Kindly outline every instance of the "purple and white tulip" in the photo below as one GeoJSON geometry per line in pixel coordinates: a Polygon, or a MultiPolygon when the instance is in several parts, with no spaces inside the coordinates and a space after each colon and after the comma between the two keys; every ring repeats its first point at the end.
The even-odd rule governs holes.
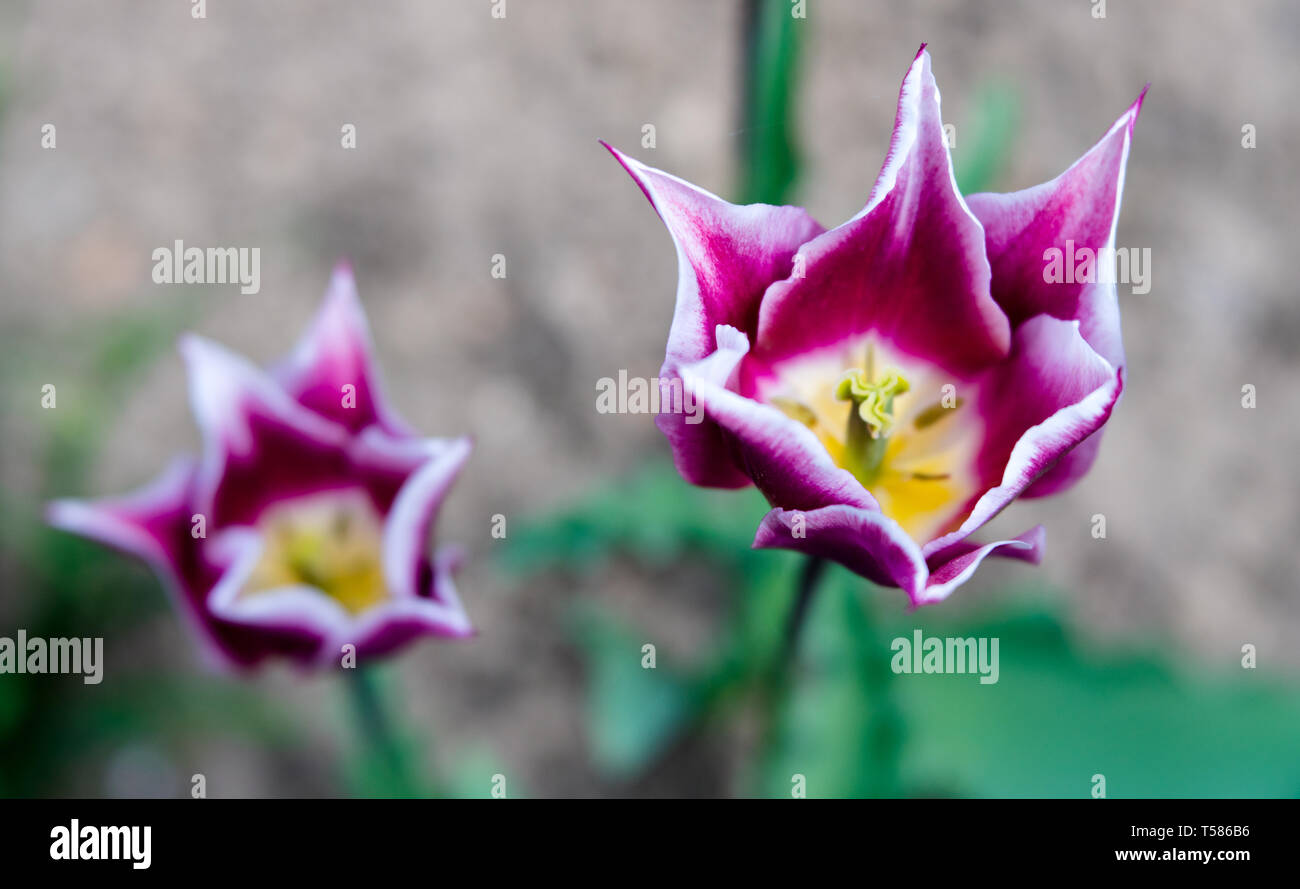
{"type": "Polygon", "coordinates": [[[801,208],[763,205],[738,206],[609,148],[643,191],[670,231],[680,263],[677,296],[661,378],[663,385],[684,385],[704,412],[705,422],[688,424],[681,413],[661,413],[656,421],[670,442],[679,473],[693,484],[729,488],[757,485],[773,507],[758,527],[754,547],[783,547],[838,561],[876,583],[902,588],[915,606],[940,601],[971,577],[985,557],[996,554],[1038,563],[1045,538],[1041,525],[1011,539],[976,544],[969,537],[1015,499],[1061,492],[1083,477],[1097,455],[1100,433],[1122,393],[1125,369],[1115,284],[1045,282],[1045,250],[1055,247],[1113,248],[1127,157],[1141,96],[1090,151],[1053,181],[1016,193],[963,196],[957,189],[940,116],[940,98],[923,45],[902,83],[890,151],[862,212],[827,231],[801,208]]]}
{"type": "Polygon", "coordinates": [[[359,660],[382,655],[420,636],[465,637],[473,633],[452,580],[460,557],[453,548],[428,557],[428,542],[439,507],[472,449],[469,439],[418,439],[390,409],[381,390],[366,321],[349,267],[338,267],[321,308],[292,354],[268,373],[216,343],[188,334],[179,347],[188,370],[190,402],[204,440],[201,459],[178,459],[156,482],[133,494],[99,501],[57,501],[49,507],[50,523],[142,558],[155,570],[218,664],[246,668],[278,655],[308,667],[340,663],[348,650],[359,660]]]}

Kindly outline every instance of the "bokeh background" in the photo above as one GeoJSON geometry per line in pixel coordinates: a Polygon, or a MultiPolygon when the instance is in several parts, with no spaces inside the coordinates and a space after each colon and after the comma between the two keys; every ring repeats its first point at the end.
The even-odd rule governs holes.
{"type": "Polygon", "coordinates": [[[676,258],[661,223],[597,138],[734,200],[745,190],[744,149],[764,123],[746,110],[745,3],[511,0],[499,20],[490,1],[209,3],[201,21],[186,2],[2,2],[0,6],[0,359],[3,370],[0,634],[105,636],[106,681],[0,675],[0,795],[185,795],[200,772],[211,796],[309,796],[392,792],[362,746],[339,678],[272,669],[244,679],[207,674],[159,587],[141,566],[41,526],[45,498],[110,494],[144,484],[173,453],[197,449],[175,337],[191,328],[266,363],[287,350],[315,308],[336,258],[352,259],[392,400],[418,430],[476,436],[477,451],[442,514],[438,536],[469,548],[461,592],[481,635],[471,642],[417,645],[383,667],[379,679],[412,763],[448,793],[487,796],[493,774],[507,777],[511,795],[788,795],[792,773],[806,774],[810,794],[1086,796],[1103,773],[1111,796],[1300,795],[1300,599],[1296,585],[1300,529],[1300,312],[1296,284],[1295,76],[1300,10],[1293,2],[1110,1],[1101,20],[1088,0],[900,3],[810,0],[798,29],[790,114],[800,165],[788,197],[830,225],[859,210],[887,149],[899,82],[920,42],[929,42],[962,185],[1011,191],[1052,178],[1088,148],[1150,81],[1128,169],[1119,242],[1152,253],[1151,292],[1122,295],[1130,383],[1091,476],[1064,497],[1018,503],[996,525],[1013,533],[1044,522],[1050,553],[1042,567],[990,563],[947,604],[909,615],[901,594],[836,573],[814,606],[791,688],[765,691],[760,664],[788,608],[798,560],[745,549],[764,505],[749,493],[701,492],[676,479],[650,417],[595,412],[597,378],[657,373],[672,308],[676,258]],[[890,675],[888,639],[913,630],[1001,637],[1001,681],[890,675]],[[151,283],[152,249],[174,242],[261,247],[261,291],[151,283]],[[640,669],[642,644],[657,645],[658,669],[640,669]],[[58,408],[40,408],[43,384],[57,385],[58,408]],[[41,149],[43,124],[57,125],[57,149],[41,149]],[[356,150],[339,146],[344,123],[357,126],[356,150]],[[1257,646],[1258,670],[1241,668],[1244,644],[1257,646]],[[1241,407],[1242,385],[1257,386],[1258,407],[1241,407]],[[489,275],[495,253],[507,256],[507,278],[489,275]],[[509,522],[504,541],[489,535],[495,513],[509,522]],[[1090,535],[1096,513],[1107,516],[1107,539],[1090,535]],[[1256,127],[1257,147],[1242,148],[1242,125],[1256,127]],[[656,147],[641,148],[643,125],[655,125],[656,147]]]}

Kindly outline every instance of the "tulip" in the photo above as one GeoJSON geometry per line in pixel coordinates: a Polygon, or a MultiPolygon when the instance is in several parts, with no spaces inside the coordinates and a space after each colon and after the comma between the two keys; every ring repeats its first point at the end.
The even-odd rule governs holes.
{"type": "Polygon", "coordinates": [[[864,208],[849,221],[827,231],[800,207],[739,206],[608,148],[640,187],[671,233],[680,268],[675,306],[661,378],[663,385],[686,385],[706,420],[688,424],[681,413],[661,412],[656,422],[669,440],[678,472],[690,483],[727,489],[756,485],[773,506],[758,527],[753,546],[787,548],[836,561],[876,583],[903,589],[914,607],[943,600],[993,554],[1038,563],[1045,543],[1041,525],[1013,538],[977,543],[970,536],[1015,499],[1063,492],[1086,474],[1125,382],[1116,287],[1109,276],[1045,276],[1045,255],[1054,248],[1113,249],[1127,156],[1141,95],[1091,150],[1053,181],[1020,192],[963,196],[956,187],[929,56],[923,45],[903,81],[889,153],[864,208]]]}
{"type": "Polygon", "coordinates": [[[216,665],[250,667],[276,656],[308,668],[381,656],[421,636],[464,637],[473,634],[452,579],[461,558],[455,548],[428,555],[428,541],[441,503],[472,450],[470,440],[417,438],[387,405],[374,362],[368,326],[348,266],[335,269],[323,305],[293,352],[269,373],[206,338],[186,334],[179,347],[188,372],[190,402],[203,438],[200,458],[178,458],[153,484],[126,496],[94,501],[62,500],[49,505],[50,523],[141,558],[154,569],[216,665]]]}

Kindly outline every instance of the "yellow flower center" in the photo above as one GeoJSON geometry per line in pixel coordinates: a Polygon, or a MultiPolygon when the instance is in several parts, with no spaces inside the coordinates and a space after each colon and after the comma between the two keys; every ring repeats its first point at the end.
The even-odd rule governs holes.
{"type": "Polygon", "coordinates": [[[877,349],[869,342],[844,351],[803,359],[778,370],[780,383],[765,399],[815,432],[835,463],[851,472],[875,498],[884,513],[897,521],[912,538],[923,542],[945,531],[975,489],[972,465],[980,429],[953,385],[944,381],[936,370],[911,363],[904,377],[905,357],[893,355],[881,373],[876,370],[877,349]]]}
{"type": "Polygon", "coordinates": [[[255,595],[290,586],[310,586],[338,602],[351,614],[361,613],[388,598],[382,563],[382,519],[362,490],[319,494],[281,503],[267,510],[257,524],[264,540],[264,551],[240,595],[255,595]]]}

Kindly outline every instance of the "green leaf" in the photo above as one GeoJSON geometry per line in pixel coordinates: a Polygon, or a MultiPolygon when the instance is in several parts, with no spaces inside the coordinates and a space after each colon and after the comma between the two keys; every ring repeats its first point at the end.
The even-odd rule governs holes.
{"type": "Polygon", "coordinates": [[[913,627],[922,626],[926,634],[998,637],[1000,672],[997,684],[981,685],[973,675],[897,675],[893,684],[912,729],[903,770],[910,787],[924,792],[995,797],[1088,797],[1094,774],[1104,774],[1109,798],[1300,796],[1300,701],[1293,687],[1251,670],[1235,670],[1232,675],[1208,676],[1177,668],[1165,657],[1141,651],[1092,652],[1071,639],[1058,618],[1034,609],[977,622],[953,620],[926,612],[914,614],[915,622],[897,624],[898,635],[910,635],[913,627]]]}
{"type": "Polygon", "coordinates": [[[700,687],[657,659],[654,668],[643,667],[643,639],[594,608],[580,609],[575,622],[575,636],[584,655],[587,672],[587,725],[594,763],[605,773],[619,777],[631,775],[656,758],[698,714],[704,698],[700,687]]]}

